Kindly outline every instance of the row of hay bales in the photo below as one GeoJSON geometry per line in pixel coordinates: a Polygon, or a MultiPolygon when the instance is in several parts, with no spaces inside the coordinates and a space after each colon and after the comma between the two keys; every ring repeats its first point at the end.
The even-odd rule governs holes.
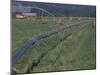
{"type": "MultiPolygon", "coordinates": [[[[55,24],[60,25],[64,25],[66,21],[67,20],[71,20],[69,21],[76,20],[84,20],[89,19],[89,17],[64,17],[62,16],[58,17],[58,16],[54,18],[55,17],[45,16],[37,16],[37,14],[35,13],[15,13],[14,17],[15,16],[17,17],[15,18],[26,19],[34,21],[40,19],[41,19],[42,24],[46,24],[51,21],[51,22],[55,22],[55,24]],[[40,18],[37,17],[42,17],[40,18]]],[[[90,18],[91,19],[93,20],[93,26],[94,28],[96,24],[95,20],[96,22],[95,18],[90,18]]]]}
{"type": "Polygon", "coordinates": [[[47,24],[49,20],[49,22],[54,22],[56,24],[60,25],[64,25],[65,18],[63,17],[51,17],[45,16],[47,17],[42,17],[42,22],[43,24],[47,24]]]}

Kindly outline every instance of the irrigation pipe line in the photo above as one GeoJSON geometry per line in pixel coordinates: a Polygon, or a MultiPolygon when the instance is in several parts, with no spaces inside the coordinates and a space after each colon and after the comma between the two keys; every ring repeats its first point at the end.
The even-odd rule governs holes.
{"type": "Polygon", "coordinates": [[[68,25],[53,31],[46,33],[41,34],[36,36],[34,36],[30,39],[24,44],[20,47],[18,51],[14,56],[12,59],[12,66],[14,66],[18,61],[27,49],[28,48],[32,45],[36,43],[36,42],[40,40],[48,37],[59,32],[69,28],[71,28],[71,29],[75,26],[79,27],[80,25],[80,23],[82,23],[81,26],[84,26],[82,25],[89,22],[89,19],[88,21],[84,21],[77,24],[68,25]]]}
{"type": "MultiPolygon", "coordinates": [[[[47,13],[51,16],[55,18],[52,19],[55,21],[56,20],[55,15],[54,15],[48,11],[42,8],[37,7],[33,7],[31,8],[38,9],[47,13]]],[[[43,14],[43,13],[42,12],[42,14],[43,14]]]]}

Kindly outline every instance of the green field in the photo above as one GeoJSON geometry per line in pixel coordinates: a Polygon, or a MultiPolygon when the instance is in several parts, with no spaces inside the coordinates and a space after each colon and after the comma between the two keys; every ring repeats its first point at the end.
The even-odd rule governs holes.
{"type": "MultiPolygon", "coordinates": [[[[96,39],[95,34],[96,36],[95,28],[92,27],[92,25],[88,25],[82,29],[78,30],[80,31],[75,32],[71,35],[67,37],[62,41],[64,42],[59,42],[59,36],[61,36],[64,34],[57,35],[53,35],[45,39],[39,41],[34,45],[33,45],[28,49],[15,66],[15,67],[19,72],[24,73],[28,70],[31,72],[41,72],[65,70],[71,70],[88,69],[95,69],[96,67],[96,48],[95,43],[96,45],[96,39]],[[39,57],[41,58],[39,62],[35,65],[32,66],[33,62],[37,62],[37,61],[39,57]],[[44,53],[45,52],[44,56],[42,57],[39,56],[44,53]],[[50,47],[53,46],[52,48],[50,47]],[[56,44],[58,45],[55,45],[56,44]]],[[[55,25],[55,22],[52,21],[52,18],[50,18],[48,23],[46,24],[42,24],[40,20],[32,21],[33,20],[21,19],[13,18],[12,21],[12,56],[16,53],[19,48],[23,44],[34,35],[38,35],[38,34],[50,31],[59,27],[62,27],[60,26],[55,25]]],[[[78,23],[80,20],[78,19],[70,20],[66,18],[65,19],[65,24],[69,25],[70,24],[78,23]]],[[[67,34],[66,32],[65,34],[67,34]]]]}

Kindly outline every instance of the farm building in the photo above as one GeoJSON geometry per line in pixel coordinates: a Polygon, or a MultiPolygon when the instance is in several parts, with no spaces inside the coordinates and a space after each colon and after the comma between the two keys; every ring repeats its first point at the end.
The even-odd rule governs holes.
{"type": "Polygon", "coordinates": [[[37,15],[36,13],[22,13],[22,14],[25,18],[35,20],[37,15]]]}
{"type": "Polygon", "coordinates": [[[16,16],[18,18],[24,18],[31,19],[35,19],[37,15],[36,13],[26,13],[22,12],[24,13],[15,13],[14,16],[16,16]]]}
{"type": "Polygon", "coordinates": [[[12,2],[12,8],[11,6],[12,12],[12,16],[14,16],[18,18],[22,18],[31,19],[35,19],[37,15],[37,13],[35,12],[33,12],[33,4],[30,3],[26,4],[28,3],[23,3],[16,1],[14,2],[12,2]]]}

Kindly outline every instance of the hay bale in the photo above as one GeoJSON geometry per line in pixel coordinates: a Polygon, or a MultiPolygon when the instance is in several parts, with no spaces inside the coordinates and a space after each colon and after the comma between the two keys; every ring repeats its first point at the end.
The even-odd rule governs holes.
{"type": "Polygon", "coordinates": [[[95,28],[96,26],[96,19],[93,19],[93,22],[92,27],[95,28]]]}
{"type": "Polygon", "coordinates": [[[42,20],[42,24],[47,24],[48,22],[48,17],[46,16],[47,17],[43,17],[42,20]]]}
{"type": "Polygon", "coordinates": [[[34,16],[25,16],[25,19],[35,21],[36,19],[36,17],[34,16]]]}
{"type": "Polygon", "coordinates": [[[57,22],[58,25],[64,25],[64,17],[58,17],[57,22]]]}

